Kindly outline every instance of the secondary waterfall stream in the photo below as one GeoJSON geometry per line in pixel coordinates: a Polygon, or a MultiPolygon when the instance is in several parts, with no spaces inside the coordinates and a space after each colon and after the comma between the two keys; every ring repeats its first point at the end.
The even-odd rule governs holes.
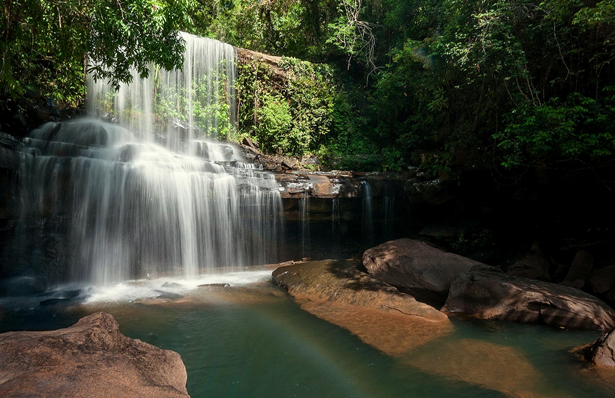
{"type": "Polygon", "coordinates": [[[233,146],[209,140],[210,136],[225,138],[232,133],[236,116],[234,95],[235,53],[231,45],[182,33],[186,48],[183,70],[165,71],[152,69],[147,79],[140,79],[135,72],[132,84],[122,85],[117,92],[105,82],[89,80],[88,111],[92,118],[63,123],[49,123],[34,131],[25,141],[26,147],[21,171],[22,201],[27,204],[23,219],[37,219],[44,223],[51,222],[68,237],[68,280],[100,285],[135,278],[162,275],[192,277],[219,267],[236,267],[276,261],[281,234],[282,204],[274,176],[243,162],[233,146]],[[118,123],[105,123],[93,117],[109,118],[118,123]]]}

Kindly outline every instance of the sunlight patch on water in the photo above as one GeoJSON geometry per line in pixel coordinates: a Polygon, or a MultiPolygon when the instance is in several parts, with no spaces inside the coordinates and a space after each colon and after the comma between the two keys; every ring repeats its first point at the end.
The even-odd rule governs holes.
{"type": "Polygon", "coordinates": [[[171,277],[165,278],[136,280],[123,282],[104,286],[92,287],[89,291],[89,296],[85,299],[84,304],[103,303],[113,303],[130,302],[143,299],[155,298],[164,293],[183,294],[187,294],[203,285],[227,284],[231,286],[244,286],[264,282],[271,280],[272,270],[260,270],[256,271],[233,272],[216,274],[203,274],[196,278],[190,279],[175,278],[171,277]]]}

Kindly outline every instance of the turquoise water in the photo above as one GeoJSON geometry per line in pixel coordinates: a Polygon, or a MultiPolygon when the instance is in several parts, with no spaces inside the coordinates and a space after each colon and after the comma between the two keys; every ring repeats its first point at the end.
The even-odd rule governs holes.
{"type": "Polygon", "coordinates": [[[515,396],[600,397],[615,396],[615,372],[604,374],[591,369],[568,351],[573,347],[593,341],[599,335],[595,332],[569,331],[545,327],[491,322],[454,320],[455,332],[400,357],[389,357],[369,346],[347,331],[304,312],[285,294],[269,284],[263,283],[254,288],[221,294],[204,289],[192,294],[189,301],[167,304],[147,305],[134,302],[101,302],[70,308],[40,309],[22,307],[20,311],[5,310],[0,321],[0,331],[46,329],[68,326],[86,313],[103,310],[115,316],[124,334],[180,353],[188,371],[188,390],[192,397],[488,397],[515,396]]]}

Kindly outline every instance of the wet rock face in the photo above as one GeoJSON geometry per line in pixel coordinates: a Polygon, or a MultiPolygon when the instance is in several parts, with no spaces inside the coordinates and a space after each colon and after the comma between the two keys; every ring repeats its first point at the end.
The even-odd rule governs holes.
{"type": "Polygon", "coordinates": [[[158,348],[138,340],[128,338],[120,333],[118,324],[110,314],[97,313],[83,318],[70,328],[41,332],[12,332],[0,334],[0,396],[5,397],[149,397],[188,397],[186,386],[187,374],[180,356],[175,352],[158,348]]]}
{"type": "Polygon", "coordinates": [[[471,272],[458,275],[451,285],[449,295],[442,311],[450,313],[458,313],[482,319],[491,319],[529,323],[536,323],[573,328],[608,331],[615,327],[615,311],[599,299],[574,288],[518,277],[512,277],[500,273],[482,272],[471,272]]]}
{"type": "Polygon", "coordinates": [[[423,242],[410,239],[400,239],[381,244],[364,252],[363,257],[363,264],[369,273],[373,277],[410,293],[419,299],[441,306],[445,300],[452,282],[457,275],[472,270],[495,270],[494,268],[465,257],[443,251],[430,246],[423,242]]]}
{"type": "Polygon", "coordinates": [[[14,196],[17,192],[15,181],[15,177],[20,165],[20,155],[18,151],[19,141],[14,137],[6,133],[0,132],[0,234],[7,226],[8,222],[15,217],[15,209],[14,196]]]}

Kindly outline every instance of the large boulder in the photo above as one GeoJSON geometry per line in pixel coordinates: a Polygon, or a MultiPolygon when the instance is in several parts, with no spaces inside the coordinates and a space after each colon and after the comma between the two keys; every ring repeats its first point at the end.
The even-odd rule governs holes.
{"type": "Polygon", "coordinates": [[[595,365],[615,368],[615,330],[614,330],[604,335],[592,344],[585,348],[585,359],[595,365]]]}
{"type": "Polygon", "coordinates": [[[508,275],[534,279],[538,279],[547,281],[551,280],[549,272],[550,263],[547,259],[542,249],[538,245],[534,244],[529,251],[522,257],[506,268],[506,272],[508,275]]]}
{"type": "Polygon", "coordinates": [[[381,244],[364,252],[363,257],[363,264],[370,275],[377,279],[394,286],[424,301],[441,306],[445,300],[452,282],[458,274],[475,270],[495,270],[494,268],[462,256],[446,252],[430,246],[423,242],[410,239],[399,239],[381,244]]]}
{"type": "Polygon", "coordinates": [[[599,299],[574,288],[518,277],[512,277],[500,273],[482,272],[470,272],[458,276],[451,285],[450,292],[442,311],[450,313],[459,313],[482,319],[494,319],[527,323],[542,323],[570,328],[577,328],[607,331],[615,327],[615,311],[599,299]]]}
{"type": "Polygon", "coordinates": [[[564,280],[561,284],[567,286],[569,286],[581,289],[585,286],[587,280],[593,268],[594,258],[590,254],[583,250],[579,250],[576,254],[569,270],[564,280]]]}
{"type": "Polygon", "coordinates": [[[615,290],[615,265],[612,265],[596,270],[592,272],[588,280],[591,291],[595,294],[606,296],[613,296],[615,299],[615,294],[609,294],[615,290]]]}
{"type": "Polygon", "coordinates": [[[389,355],[399,355],[452,331],[452,326],[447,316],[430,306],[415,300],[412,296],[405,294],[357,269],[360,264],[358,260],[338,261],[329,260],[303,263],[279,268],[273,272],[273,281],[291,294],[303,309],[323,319],[347,329],[369,344],[389,355]]]}
{"type": "Polygon", "coordinates": [[[187,373],[179,354],[125,336],[120,333],[118,324],[110,314],[97,313],[83,318],[71,327],[52,331],[36,332],[9,332],[0,335],[0,396],[7,397],[188,397],[186,387],[187,373]]]}

